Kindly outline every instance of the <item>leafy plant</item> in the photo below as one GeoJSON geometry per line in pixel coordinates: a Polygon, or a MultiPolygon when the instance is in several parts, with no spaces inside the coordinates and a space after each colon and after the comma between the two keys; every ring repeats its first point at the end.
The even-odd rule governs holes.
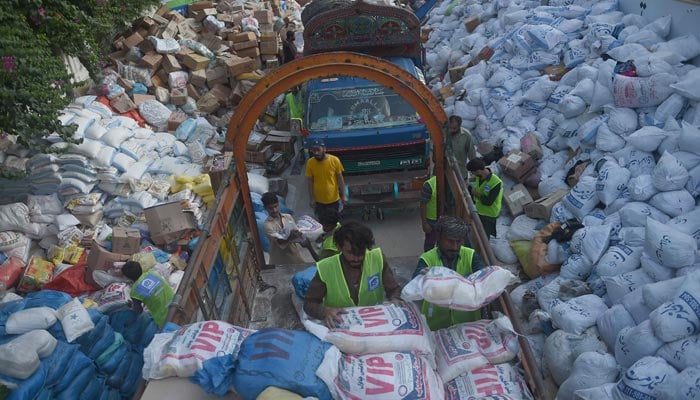
{"type": "Polygon", "coordinates": [[[58,120],[59,111],[70,103],[74,85],[64,63],[64,55],[77,57],[87,69],[94,80],[99,80],[101,70],[106,64],[106,55],[110,52],[111,42],[115,35],[125,29],[148,8],[158,5],[160,0],[6,0],[0,8],[0,127],[0,134],[14,135],[18,144],[35,149],[46,149],[45,136],[54,132],[67,141],[71,141],[75,126],[63,127],[58,120]]]}

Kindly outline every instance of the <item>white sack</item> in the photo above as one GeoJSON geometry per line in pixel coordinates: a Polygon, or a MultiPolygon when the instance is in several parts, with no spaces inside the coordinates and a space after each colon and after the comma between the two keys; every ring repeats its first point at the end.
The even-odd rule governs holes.
{"type": "Polygon", "coordinates": [[[555,327],[560,328],[568,333],[581,334],[590,327],[595,325],[596,321],[600,315],[604,313],[608,308],[600,297],[593,294],[588,294],[570,300],[553,307],[550,314],[555,327]]]}
{"type": "Polygon", "coordinates": [[[597,263],[596,268],[597,275],[601,277],[613,276],[633,271],[637,269],[640,265],[640,260],[643,249],[642,247],[631,247],[621,243],[617,243],[609,247],[597,263]]]}
{"type": "MultiPolygon", "coordinates": [[[[697,127],[690,124],[683,120],[682,125],[682,130],[680,134],[679,141],[679,145],[682,150],[692,152],[696,154],[700,154],[700,128],[697,127]]],[[[697,69],[700,71],[700,68],[697,69]]],[[[700,85],[700,81],[698,84],[700,85]]]]}
{"type": "Polygon", "coordinates": [[[627,137],[627,142],[633,146],[637,150],[648,152],[652,152],[656,150],[667,135],[665,131],[655,126],[645,126],[634,132],[627,137]]]}
{"type": "Polygon", "coordinates": [[[629,146],[628,146],[613,154],[618,160],[619,165],[629,169],[633,177],[645,174],[652,174],[656,165],[656,164],[653,154],[637,150],[629,146]]]}
{"type": "Polygon", "coordinates": [[[516,217],[511,224],[506,236],[509,241],[526,240],[532,240],[538,231],[536,228],[540,223],[538,220],[529,217],[525,215],[521,215],[516,217]]]}
{"type": "Polygon", "coordinates": [[[667,152],[664,152],[653,171],[652,176],[654,186],[661,191],[667,191],[680,190],[686,185],[689,176],[688,172],[678,160],[674,156],[667,152]]]}
{"type": "Polygon", "coordinates": [[[560,270],[560,277],[565,279],[580,280],[585,280],[589,277],[595,265],[589,261],[588,258],[580,254],[571,254],[563,263],[560,270]]]}
{"type": "Polygon", "coordinates": [[[617,235],[621,242],[625,245],[631,247],[643,247],[645,240],[645,231],[644,227],[625,227],[618,230],[617,235]]]}
{"type": "Polygon", "coordinates": [[[700,101],[700,93],[697,89],[700,85],[700,68],[695,68],[697,69],[692,70],[686,74],[676,83],[670,85],[671,88],[677,93],[692,101],[700,101]]]}
{"type": "Polygon", "coordinates": [[[653,311],[650,315],[651,324],[655,335],[660,339],[667,343],[685,338],[700,332],[700,303],[698,299],[700,298],[700,273],[687,275],[675,297],[670,301],[663,304],[653,311]]]}
{"type": "Polygon", "coordinates": [[[613,356],[604,352],[585,352],[578,356],[573,365],[571,375],[562,384],[559,388],[556,398],[558,400],[567,400],[572,399],[575,391],[614,382],[618,375],[617,365],[613,356]]]}
{"type": "Polygon", "coordinates": [[[692,366],[700,366],[700,335],[695,335],[690,337],[665,344],[657,351],[656,355],[663,358],[678,370],[681,371],[692,366]]]}
{"type": "Polygon", "coordinates": [[[516,264],[518,260],[516,255],[510,246],[508,241],[505,239],[500,239],[493,236],[489,238],[489,243],[495,255],[498,260],[505,264],[516,264]]]}
{"type": "Polygon", "coordinates": [[[678,277],[646,285],[642,288],[643,302],[652,310],[653,310],[659,307],[663,304],[671,300],[678,292],[685,279],[684,277],[678,277]]]}
{"type": "Polygon", "coordinates": [[[578,356],[586,352],[593,351],[597,351],[606,352],[606,345],[598,339],[596,328],[590,328],[582,335],[578,335],[567,333],[562,330],[557,330],[546,338],[544,350],[544,359],[551,374],[557,384],[561,385],[571,374],[574,362],[578,356]]]}
{"type": "Polygon", "coordinates": [[[641,263],[641,267],[647,274],[651,278],[656,282],[665,281],[670,279],[674,277],[676,270],[669,268],[663,266],[653,259],[647,254],[644,251],[640,259],[641,263]]]}
{"type": "Polygon", "coordinates": [[[669,191],[661,192],[653,196],[650,201],[649,204],[655,207],[666,214],[672,217],[676,217],[689,212],[695,209],[695,199],[687,190],[683,189],[681,190],[669,191]]]}
{"type": "Polygon", "coordinates": [[[31,330],[12,340],[0,346],[0,373],[18,379],[27,379],[40,367],[40,359],[48,356],[52,354],[57,344],[57,340],[46,330],[31,330]]]}
{"type": "Polygon", "coordinates": [[[599,225],[597,226],[583,227],[575,232],[570,242],[570,248],[572,253],[581,254],[587,258],[589,262],[595,265],[608,247],[611,234],[610,227],[606,225],[599,225]]]}
{"type": "Polygon", "coordinates": [[[425,300],[434,304],[456,310],[465,311],[478,310],[498,297],[508,285],[517,282],[517,278],[508,270],[495,266],[489,266],[481,269],[465,277],[450,268],[437,266],[429,268],[427,274],[420,274],[414,278],[402,289],[401,296],[405,301],[425,300]]]}
{"type": "Polygon", "coordinates": [[[633,200],[643,202],[649,199],[657,193],[658,193],[658,189],[656,189],[654,185],[652,176],[648,174],[644,174],[630,179],[627,184],[627,188],[630,194],[630,198],[633,200]]]}
{"type": "Polygon", "coordinates": [[[453,380],[445,383],[445,393],[446,399],[453,400],[477,398],[483,398],[484,395],[489,396],[495,393],[509,400],[531,399],[532,397],[523,377],[518,370],[508,363],[504,363],[496,365],[486,365],[468,372],[459,376],[453,380]]]}
{"type": "Polygon", "coordinates": [[[619,332],[624,328],[637,326],[630,313],[620,304],[615,304],[597,318],[596,325],[599,333],[602,338],[610,350],[614,352],[615,345],[619,332]]]}
{"type": "Polygon", "coordinates": [[[60,321],[68,343],[71,343],[82,335],[92,330],[95,326],[89,314],[78,298],[73,298],[73,299],[56,310],[56,316],[60,321]]]}
{"type": "Polygon", "coordinates": [[[619,166],[616,161],[607,161],[600,169],[596,181],[596,193],[599,200],[607,206],[617,199],[623,191],[627,188],[627,184],[631,176],[631,172],[627,169],[619,166]]]}
{"type": "Polygon", "coordinates": [[[676,75],[665,73],[661,73],[650,77],[629,77],[618,74],[614,74],[613,81],[613,90],[615,101],[615,105],[619,107],[633,107],[631,108],[658,106],[672,94],[673,90],[670,85],[676,83],[678,79],[676,75]]]}
{"type": "Polygon", "coordinates": [[[670,379],[679,373],[664,360],[659,357],[648,356],[641,359],[636,362],[627,370],[613,390],[613,398],[616,400],[661,399],[660,395],[660,384],[670,379]]]}
{"type": "Polygon", "coordinates": [[[694,238],[671,227],[655,220],[651,218],[647,218],[646,245],[645,250],[662,265],[669,268],[680,268],[694,264],[697,246],[694,238]]]}
{"type": "Polygon", "coordinates": [[[682,371],[676,376],[672,377],[667,381],[661,384],[659,388],[660,393],[659,397],[664,399],[685,400],[693,400],[698,398],[698,394],[700,394],[700,366],[695,365],[687,368],[682,371]]]}
{"type": "Polygon", "coordinates": [[[611,131],[622,136],[627,136],[636,130],[638,125],[638,116],[636,111],[630,108],[614,107],[610,107],[605,110],[608,115],[609,113],[608,125],[611,131]]]}
{"type": "Polygon", "coordinates": [[[623,306],[631,315],[637,324],[649,319],[649,315],[652,310],[645,304],[643,296],[643,288],[650,284],[646,284],[641,290],[636,290],[624,296],[620,301],[623,306]]]}
{"type": "Polygon", "coordinates": [[[622,149],[626,144],[626,140],[619,135],[615,133],[610,129],[608,124],[601,124],[598,128],[595,140],[596,140],[595,144],[597,149],[606,152],[614,152],[622,149]]]}
{"type": "Polygon", "coordinates": [[[49,307],[34,307],[11,313],[6,322],[5,327],[7,334],[22,334],[34,330],[38,330],[47,329],[57,322],[57,318],[55,310],[49,307]]]}
{"type": "Polygon", "coordinates": [[[548,313],[550,313],[553,308],[563,302],[559,297],[560,288],[562,284],[568,280],[561,277],[557,277],[544,286],[537,290],[536,298],[541,309],[548,313]]]}
{"type": "Polygon", "coordinates": [[[249,187],[251,192],[257,193],[261,195],[269,191],[269,182],[267,178],[261,175],[248,172],[247,174],[248,182],[249,187]]]}
{"type": "Polygon", "coordinates": [[[692,59],[700,54],[700,41],[695,34],[687,34],[689,35],[679,36],[674,38],[666,42],[662,42],[652,48],[652,51],[661,53],[664,52],[675,54],[681,57],[679,61],[687,61],[692,59]]]}
{"type": "Polygon", "coordinates": [[[580,221],[594,209],[599,200],[596,194],[596,179],[589,176],[583,176],[579,181],[562,200],[562,203],[566,206],[568,210],[574,214],[579,221],[580,221]]]}
{"type": "Polygon", "coordinates": [[[677,230],[677,231],[685,233],[694,237],[700,247],[700,208],[695,208],[694,210],[685,214],[676,217],[670,220],[667,225],[677,230]]]}
{"type": "Polygon", "coordinates": [[[610,277],[601,277],[605,284],[608,298],[611,304],[615,304],[616,303],[625,296],[646,284],[655,282],[640,267],[639,269],[610,277]]]}
{"type": "Polygon", "coordinates": [[[617,383],[610,383],[587,389],[580,389],[574,392],[573,400],[613,400],[612,393],[617,383]]]}
{"type": "Polygon", "coordinates": [[[650,321],[646,320],[638,325],[630,328],[623,328],[618,334],[614,350],[616,360],[623,368],[628,368],[638,360],[646,356],[652,356],[663,346],[663,342],[654,336],[652,330],[650,321]]]}
{"type": "Polygon", "coordinates": [[[620,210],[620,216],[622,227],[645,227],[647,217],[662,223],[668,222],[670,218],[665,214],[654,207],[642,202],[631,202],[624,205],[620,210]]]}

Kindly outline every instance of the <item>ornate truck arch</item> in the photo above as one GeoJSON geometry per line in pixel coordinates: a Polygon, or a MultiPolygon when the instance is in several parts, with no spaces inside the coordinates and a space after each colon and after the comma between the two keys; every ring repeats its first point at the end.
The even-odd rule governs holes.
{"type": "MultiPolygon", "coordinates": [[[[306,56],[283,65],[264,77],[243,97],[230,121],[226,138],[227,146],[233,149],[236,171],[248,215],[250,221],[255,221],[244,160],[247,142],[256,122],[267,106],[278,96],[288,90],[309,80],[341,75],[363,78],[376,82],[390,88],[405,99],[419,114],[431,137],[435,164],[435,172],[438,182],[438,197],[444,198],[445,177],[444,170],[444,131],[447,121],[447,117],[442,106],[428,88],[412,75],[394,64],[379,58],[351,52],[334,52],[306,56]]],[[[256,233],[253,238],[257,250],[261,249],[255,224],[251,224],[251,231],[256,233]]]]}

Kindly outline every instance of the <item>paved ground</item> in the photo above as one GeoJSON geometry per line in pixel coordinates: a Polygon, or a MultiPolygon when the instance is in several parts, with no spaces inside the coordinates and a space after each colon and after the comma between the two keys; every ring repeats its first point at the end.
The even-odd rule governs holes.
{"type": "MultiPolygon", "coordinates": [[[[386,213],[382,222],[373,217],[365,223],[372,229],[378,247],[382,248],[400,284],[406,283],[410,278],[415,268],[418,257],[422,252],[423,234],[421,229],[419,212],[416,204],[415,208],[386,213]]],[[[304,269],[314,262],[307,253],[309,264],[278,266],[273,269],[261,271],[264,282],[275,286],[277,290],[267,290],[258,293],[254,306],[251,328],[275,327],[293,329],[302,329],[292,302],[293,290],[291,279],[295,273],[304,269]]],[[[294,211],[296,216],[313,215],[309,202],[307,189],[301,163],[296,162],[285,173],[289,186],[286,202],[287,206],[294,211]]],[[[349,215],[345,220],[357,220],[362,222],[360,216],[349,215]]]]}

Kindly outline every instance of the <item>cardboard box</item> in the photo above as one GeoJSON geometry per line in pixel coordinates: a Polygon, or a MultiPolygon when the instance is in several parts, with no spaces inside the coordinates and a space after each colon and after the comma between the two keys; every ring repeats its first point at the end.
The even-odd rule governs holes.
{"type": "Polygon", "coordinates": [[[195,227],[191,214],[184,212],[179,201],[161,204],[143,209],[145,218],[149,228],[151,238],[153,242],[158,245],[162,245],[174,242],[181,238],[195,227]]]}
{"type": "Polygon", "coordinates": [[[186,114],[184,112],[180,111],[176,111],[172,113],[168,119],[167,123],[167,127],[168,131],[172,132],[176,131],[179,126],[188,118],[186,114]]]}
{"type": "Polygon", "coordinates": [[[186,87],[186,91],[189,97],[192,97],[195,101],[199,100],[201,96],[200,95],[199,91],[195,86],[190,83],[188,83],[186,87]]]}
{"type": "Polygon", "coordinates": [[[258,20],[259,24],[271,24],[273,23],[274,17],[272,10],[269,10],[265,9],[263,10],[255,10],[253,13],[253,17],[258,20]]]}
{"type": "Polygon", "coordinates": [[[114,227],[112,235],[112,252],[120,254],[129,255],[137,253],[140,251],[140,245],[141,237],[139,229],[132,228],[114,227]]]}
{"type": "Polygon", "coordinates": [[[450,82],[454,84],[455,83],[462,79],[464,73],[467,68],[467,64],[463,65],[451,68],[448,70],[450,78],[450,82]]]}
{"type": "Polygon", "coordinates": [[[279,59],[276,54],[274,55],[261,55],[261,59],[263,64],[263,67],[267,69],[271,69],[276,68],[280,66],[279,59]]]}
{"type": "Polygon", "coordinates": [[[444,100],[453,95],[452,88],[450,85],[448,85],[440,88],[439,91],[441,98],[444,100]]]}
{"type": "Polygon", "coordinates": [[[208,156],[205,162],[204,171],[209,174],[212,187],[215,193],[217,193],[222,184],[233,158],[233,152],[226,152],[215,156],[208,156]]]}
{"type": "Polygon", "coordinates": [[[188,10],[191,11],[196,11],[215,7],[214,2],[210,1],[200,1],[192,3],[188,6],[188,10]]]}
{"type": "Polygon", "coordinates": [[[212,69],[206,70],[206,80],[208,87],[213,88],[217,84],[226,84],[228,81],[228,69],[224,66],[218,66],[212,69]]]}
{"type": "Polygon", "coordinates": [[[269,185],[269,191],[277,194],[283,197],[286,197],[288,193],[288,182],[286,178],[276,177],[268,179],[269,185]]]}
{"type": "MultiPolygon", "coordinates": [[[[245,49],[236,51],[237,55],[241,57],[248,57],[252,59],[253,59],[255,66],[255,59],[259,59],[258,60],[259,63],[260,50],[257,46],[245,49]]],[[[254,67],[251,71],[255,69],[254,67]]],[[[251,72],[249,71],[244,71],[247,72],[251,72]]]]}
{"type": "Polygon", "coordinates": [[[195,53],[185,55],[182,59],[182,64],[189,68],[191,70],[196,70],[205,69],[210,62],[209,58],[200,55],[195,53]]]}
{"type": "Polygon", "coordinates": [[[152,71],[156,71],[160,67],[164,57],[160,54],[156,53],[148,53],[143,56],[140,61],[140,65],[152,71]]]}
{"type": "Polygon", "coordinates": [[[285,168],[288,162],[288,158],[286,154],[279,152],[275,152],[271,158],[267,161],[266,166],[266,170],[271,173],[278,174],[285,168]]]}
{"type": "Polygon", "coordinates": [[[262,145],[266,138],[266,135],[258,132],[253,131],[249,136],[247,143],[246,150],[250,150],[257,151],[262,145]]]}
{"type": "Polygon", "coordinates": [[[156,87],[155,90],[155,98],[162,103],[169,103],[170,101],[170,93],[167,88],[160,87],[156,87]]]}
{"type": "Polygon", "coordinates": [[[207,79],[206,70],[202,69],[198,69],[200,70],[191,71],[190,76],[189,82],[195,86],[198,87],[205,87],[207,82],[207,79]]]}
{"type": "Polygon", "coordinates": [[[272,146],[267,145],[257,150],[247,150],[245,154],[245,161],[247,162],[259,164],[264,164],[272,158],[273,152],[272,146]]]}
{"type": "Polygon", "coordinates": [[[507,155],[501,158],[498,163],[504,173],[519,183],[521,183],[532,173],[536,170],[536,162],[527,154],[521,151],[514,150],[507,155]]]}
{"type": "Polygon", "coordinates": [[[170,100],[171,104],[176,105],[183,105],[186,103],[188,95],[187,94],[186,89],[182,88],[176,88],[171,90],[170,95],[170,100]]]}
{"type": "Polygon", "coordinates": [[[246,72],[250,72],[255,70],[255,61],[251,58],[242,58],[238,57],[229,59],[225,62],[229,72],[229,76],[234,77],[241,74],[246,72]]]}
{"type": "Polygon", "coordinates": [[[169,74],[169,73],[173,72],[180,71],[182,68],[180,64],[175,56],[171,54],[166,54],[163,59],[162,66],[165,72],[169,74]]]}
{"type": "Polygon", "coordinates": [[[233,49],[239,52],[246,49],[256,47],[258,46],[258,42],[256,38],[255,40],[244,41],[238,42],[234,42],[233,47],[233,49]]]}
{"type": "Polygon", "coordinates": [[[286,153],[292,155],[294,154],[294,145],[296,138],[290,131],[270,130],[265,140],[265,144],[268,144],[272,146],[273,151],[277,152],[286,153]]]}
{"type": "Polygon", "coordinates": [[[521,215],[524,211],[524,206],[532,202],[533,200],[529,192],[526,187],[522,184],[518,184],[511,189],[504,192],[503,199],[511,215],[514,217],[521,215]]]}
{"type": "Polygon", "coordinates": [[[155,100],[156,98],[155,96],[146,94],[134,94],[133,97],[134,104],[138,107],[140,104],[148,100],[155,100]]]}
{"type": "Polygon", "coordinates": [[[120,113],[125,113],[136,108],[136,105],[126,93],[123,93],[115,97],[110,100],[110,106],[120,113]]]}
{"type": "Polygon", "coordinates": [[[215,113],[219,109],[221,105],[216,95],[210,91],[203,95],[197,102],[197,107],[200,112],[209,113],[215,113]]]}
{"type": "Polygon", "coordinates": [[[464,25],[467,31],[467,32],[471,33],[477,28],[480,23],[480,18],[477,16],[472,16],[470,17],[465,19],[464,21],[464,25]]]}
{"type": "Polygon", "coordinates": [[[103,271],[109,270],[115,262],[127,261],[130,257],[129,255],[114,253],[106,250],[96,242],[93,241],[87,258],[87,267],[85,276],[86,282],[96,287],[99,287],[93,278],[93,272],[98,270],[103,271]]]}
{"type": "Polygon", "coordinates": [[[528,217],[536,219],[543,219],[547,221],[550,219],[553,206],[559,202],[570,190],[565,189],[561,189],[548,195],[540,198],[524,206],[524,212],[528,217]]]}
{"type": "Polygon", "coordinates": [[[210,85],[211,89],[209,93],[216,97],[219,102],[219,104],[223,106],[226,105],[231,95],[231,89],[226,85],[219,83],[213,84],[215,85],[210,85]]]}
{"type": "Polygon", "coordinates": [[[558,65],[552,65],[548,66],[543,69],[543,74],[548,75],[551,81],[559,81],[566,73],[570,71],[570,69],[565,67],[562,63],[558,65]]]}
{"type": "Polygon", "coordinates": [[[278,54],[279,50],[279,46],[277,41],[276,40],[274,41],[261,41],[259,46],[260,50],[260,53],[264,55],[274,55],[278,54]]]}
{"type": "Polygon", "coordinates": [[[522,151],[526,153],[535,160],[539,160],[543,157],[543,153],[542,148],[540,144],[538,136],[534,132],[530,132],[522,137],[520,141],[522,151]]]}
{"type": "Polygon", "coordinates": [[[250,41],[257,41],[256,33],[252,32],[241,32],[239,33],[231,33],[228,35],[228,39],[233,42],[236,43],[250,41]]]}
{"type": "Polygon", "coordinates": [[[130,49],[134,47],[138,47],[144,40],[142,36],[138,33],[134,33],[128,37],[124,40],[123,44],[126,48],[130,49]]]}

